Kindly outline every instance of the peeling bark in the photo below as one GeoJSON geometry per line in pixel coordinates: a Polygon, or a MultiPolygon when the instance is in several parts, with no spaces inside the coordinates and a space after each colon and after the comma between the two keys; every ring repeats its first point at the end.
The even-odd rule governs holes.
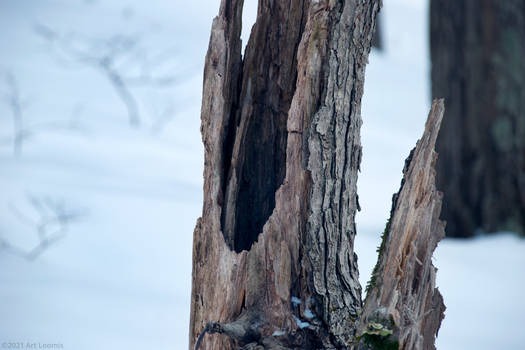
{"type": "Polygon", "coordinates": [[[362,305],[356,256],[353,250],[355,231],[354,215],[358,207],[356,184],[361,157],[360,132],[361,121],[360,110],[365,71],[380,0],[345,1],[341,0],[259,0],[258,16],[242,59],[240,38],[242,1],[222,0],[219,14],[214,20],[205,66],[201,120],[205,155],[203,212],[194,231],[190,348],[199,343],[200,349],[346,349],[355,339],[362,305]]]}

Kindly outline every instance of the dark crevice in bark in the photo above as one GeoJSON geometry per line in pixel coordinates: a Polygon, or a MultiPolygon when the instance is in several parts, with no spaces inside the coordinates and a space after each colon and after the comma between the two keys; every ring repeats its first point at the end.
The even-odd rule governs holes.
{"type": "MultiPolygon", "coordinates": [[[[223,163],[222,186],[222,192],[224,197],[226,197],[228,183],[230,179],[229,175],[231,168],[232,157],[236,134],[238,124],[235,117],[238,112],[239,107],[236,98],[232,103],[231,112],[227,129],[223,144],[224,154],[223,163]]],[[[239,74],[238,84],[233,96],[237,97],[242,87],[242,69],[243,65],[241,63],[241,71],[239,74]]],[[[223,234],[224,232],[224,223],[227,211],[226,203],[223,203],[224,205],[221,217],[221,223],[223,234]]],[[[225,234],[225,240],[232,250],[233,248],[233,237],[225,234]]]]}
{"type": "Polygon", "coordinates": [[[264,115],[264,118],[253,118],[246,135],[246,139],[251,141],[245,144],[245,157],[242,167],[237,200],[234,241],[234,247],[235,251],[249,250],[252,244],[254,243],[275,206],[275,192],[282,183],[285,175],[285,164],[286,158],[285,149],[287,137],[286,128],[286,115],[273,111],[262,105],[255,105],[255,115],[264,115]]]}
{"type": "Polygon", "coordinates": [[[263,227],[275,208],[275,193],[282,184],[286,174],[287,116],[294,93],[297,76],[296,50],[304,29],[306,5],[304,1],[298,2],[293,1],[286,4],[276,3],[260,4],[269,15],[258,17],[249,39],[242,64],[242,72],[238,88],[234,94],[238,104],[232,105],[230,122],[224,144],[225,156],[223,160],[223,182],[224,204],[221,216],[221,225],[225,240],[231,249],[236,251],[249,250],[262,231],[263,227]],[[288,6],[290,11],[296,7],[300,8],[287,24],[283,17],[283,9],[278,7],[288,6]],[[294,32],[291,36],[289,30],[294,32]]]}

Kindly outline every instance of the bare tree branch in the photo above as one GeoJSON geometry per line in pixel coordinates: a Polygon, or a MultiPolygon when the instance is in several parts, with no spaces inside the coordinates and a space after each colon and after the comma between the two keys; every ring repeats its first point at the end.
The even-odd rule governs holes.
{"type": "Polygon", "coordinates": [[[13,124],[13,133],[12,137],[6,137],[0,138],[0,144],[11,144],[14,156],[19,158],[22,154],[23,148],[25,141],[38,134],[39,132],[47,130],[66,130],[85,131],[85,129],[75,118],[80,112],[77,104],[68,122],[60,121],[53,121],[28,124],[24,116],[24,112],[28,103],[22,97],[16,76],[11,72],[5,73],[5,81],[7,89],[5,96],[5,101],[11,112],[13,124]]]}
{"type": "Polygon", "coordinates": [[[36,213],[35,218],[23,212],[17,207],[13,203],[9,203],[9,208],[11,212],[19,221],[35,231],[38,238],[38,242],[35,246],[28,250],[19,247],[10,242],[5,238],[0,236],[0,250],[10,254],[18,256],[30,261],[34,260],[50,247],[66,236],[70,224],[80,219],[86,213],[79,210],[72,210],[67,208],[63,200],[54,199],[48,196],[44,197],[28,196],[28,202],[36,213]]]}
{"type": "Polygon", "coordinates": [[[74,63],[90,66],[95,69],[107,79],[126,108],[130,126],[138,127],[141,123],[139,105],[136,98],[129,88],[131,86],[144,86],[161,87],[171,85],[176,81],[177,77],[164,75],[157,76],[152,73],[152,67],[159,67],[162,63],[171,59],[173,54],[173,48],[150,57],[139,46],[140,39],[139,35],[131,35],[117,34],[106,39],[92,40],[86,39],[75,33],[64,35],[59,34],[49,27],[38,23],[34,28],[36,33],[47,41],[55,46],[58,52],[74,63]]]}
{"type": "Polygon", "coordinates": [[[24,131],[23,126],[23,104],[21,100],[18,84],[14,76],[11,72],[8,72],[5,78],[8,90],[6,97],[7,103],[11,111],[12,116],[13,120],[13,152],[16,157],[19,157],[22,151],[23,139],[29,135],[24,131]]]}

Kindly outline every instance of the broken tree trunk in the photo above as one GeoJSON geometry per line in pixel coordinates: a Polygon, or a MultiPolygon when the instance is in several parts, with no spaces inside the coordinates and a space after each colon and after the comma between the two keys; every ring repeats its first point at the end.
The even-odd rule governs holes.
{"type": "Polygon", "coordinates": [[[359,332],[364,341],[396,344],[395,349],[434,349],[434,343],[445,309],[441,295],[435,286],[436,278],[436,269],[432,264],[431,257],[438,243],[444,236],[444,222],[439,220],[442,198],[442,193],[436,190],[434,168],[437,157],[434,149],[444,110],[443,100],[434,101],[427,121],[424,134],[406,161],[400,191],[393,196],[391,215],[383,234],[378,261],[367,289],[367,294],[360,323],[359,332]],[[392,331],[391,337],[386,336],[392,331]]]}
{"type": "Polygon", "coordinates": [[[205,154],[203,215],[197,222],[194,234],[190,338],[190,348],[211,349],[255,348],[272,349],[294,348],[337,349],[348,348],[355,340],[362,304],[356,257],[353,251],[355,228],[354,216],[358,206],[356,184],[361,155],[359,132],[361,123],[360,108],[365,70],[380,0],[343,1],[331,0],[260,0],[257,18],[243,59],[240,40],[242,0],[222,0],[219,14],[214,20],[205,66],[201,119],[205,154]]]}
{"type": "MultiPolygon", "coordinates": [[[[316,342],[342,346],[355,334],[353,325],[361,306],[361,291],[353,245],[355,230],[354,215],[357,208],[356,183],[361,151],[359,129],[361,124],[360,107],[366,64],[379,4],[379,0],[351,1],[260,0],[255,24],[242,61],[240,40],[242,1],[222,0],[219,15],[214,20],[205,66],[202,113],[202,131],[205,148],[204,195],[203,214],[194,232],[194,258],[190,340],[191,347],[209,321],[229,322],[248,312],[257,315],[260,325],[250,341],[284,331],[288,334],[300,328],[295,318],[306,319],[312,309],[320,319],[319,331],[304,330],[289,338],[289,345],[316,342]],[[291,303],[293,296],[302,303],[291,303]]],[[[232,345],[231,340],[223,336],[209,336],[203,339],[201,349],[229,349],[232,345]]]]}

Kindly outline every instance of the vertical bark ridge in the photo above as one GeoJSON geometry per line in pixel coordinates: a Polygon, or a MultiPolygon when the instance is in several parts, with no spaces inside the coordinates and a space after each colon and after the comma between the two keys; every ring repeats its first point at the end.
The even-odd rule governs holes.
{"type": "Polygon", "coordinates": [[[336,346],[345,346],[354,335],[355,329],[354,325],[361,307],[361,288],[358,282],[357,257],[353,251],[355,232],[354,218],[357,207],[357,191],[356,187],[357,175],[361,159],[360,130],[361,123],[360,106],[364,80],[364,72],[374,28],[362,19],[376,15],[379,4],[372,5],[362,2],[344,2],[330,18],[332,30],[328,39],[328,50],[327,67],[324,72],[326,85],[320,107],[313,116],[310,127],[308,168],[312,178],[307,230],[308,261],[312,267],[313,285],[313,293],[319,300],[317,309],[330,331],[336,346]],[[359,43],[369,43],[363,46],[359,43]]]}

